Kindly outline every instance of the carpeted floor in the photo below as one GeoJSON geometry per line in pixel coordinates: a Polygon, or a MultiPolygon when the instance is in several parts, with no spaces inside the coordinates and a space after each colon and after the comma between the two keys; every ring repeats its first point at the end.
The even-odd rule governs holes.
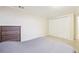
{"type": "MultiPolygon", "coordinates": [[[[75,50],[70,46],[62,42],[58,42],[54,41],[51,42],[49,39],[51,38],[48,37],[43,37],[39,38],[27,41],[23,42],[11,42],[9,41],[0,43],[0,53],[73,53],[75,50]]],[[[56,38],[52,38],[53,40],[56,38]]]]}

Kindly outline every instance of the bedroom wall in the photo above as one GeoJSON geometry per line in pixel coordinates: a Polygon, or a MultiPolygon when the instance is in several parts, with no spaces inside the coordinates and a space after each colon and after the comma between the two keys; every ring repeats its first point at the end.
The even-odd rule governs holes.
{"type": "Polygon", "coordinates": [[[50,19],[49,22],[49,35],[54,36],[60,38],[72,40],[74,39],[74,18],[73,14],[69,14],[67,15],[61,16],[57,18],[53,19],[50,19]]]}
{"type": "Polygon", "coordinates": [[[29,40],[43,36],[47,35],[47,24],[48,26],[47,20],[41,17],[31,15],[25,14],[17,10],[7,7],[0,7],[0,25],[6,26],[6,25],[10,26],[8,25],[12,26],[16,25],[14,26],[21,26],[21,41],[25,41],[29,40]]]}

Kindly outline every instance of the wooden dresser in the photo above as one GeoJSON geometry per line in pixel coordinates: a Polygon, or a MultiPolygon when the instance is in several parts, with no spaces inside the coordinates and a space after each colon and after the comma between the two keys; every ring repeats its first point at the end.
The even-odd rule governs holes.
{"type": "Polygon", "coordinates": [[[21,41],[21,26],[0,26],[0,42],[7,41],[21,41]]]}

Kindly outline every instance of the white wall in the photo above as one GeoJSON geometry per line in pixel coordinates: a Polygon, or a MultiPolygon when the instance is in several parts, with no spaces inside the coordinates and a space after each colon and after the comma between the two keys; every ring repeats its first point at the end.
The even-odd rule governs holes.
{"type": "Polygon", "coordinates": [[[11,26],[15,25],[16,26],[21,26],[21,41],[31,40],[31,39],[39,37],[44,36],[47,34],[47,20],[41,17],[34,16],[26,14],[21,14],[21,12],[17,10],[14,10],[10,8],[7,7],[3,8],[5,7],[0,7],[0,25],[4,25],[2,26],[6,25],[11,26]]]}
{"type": "Polygon", "coordinates": [[[69,15],[62,16],[58,18],[54,19],[50,19],[49,22],[49,35],[55,36],[61,38],[67,39],[71,40],[74,39],[74,19],[73,14],[69,14],[69,15]]]}

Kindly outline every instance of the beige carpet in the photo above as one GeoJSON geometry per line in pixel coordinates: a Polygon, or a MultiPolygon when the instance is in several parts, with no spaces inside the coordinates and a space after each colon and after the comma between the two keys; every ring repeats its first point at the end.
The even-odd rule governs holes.
{"type": "Polygon", "coordinates": [[[9,41],[0,43],[0,52],[3,53],[74,53],[75,49],[71,46],[63,42],[60,42],[60,39],[58,42],[58,39],[50,37],[40,37],[42,38],[38,38],[28,41],[18,43],[20,42],[11,42],[9,41]]]}

